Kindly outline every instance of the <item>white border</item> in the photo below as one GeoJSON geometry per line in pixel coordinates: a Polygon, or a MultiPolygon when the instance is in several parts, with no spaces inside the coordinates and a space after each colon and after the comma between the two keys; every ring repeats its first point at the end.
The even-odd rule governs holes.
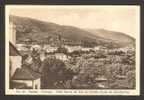
{"type": "Polygon", "coordinates": [[[17,90],[13,89],[9,89],[9,54],[9,33],[9,12],[11,8],[21,8],[25,7],[25,9],[34,8],[48,8],[46,7],[53,8],[62,7],[64,8],[73,7],[73,8],[77,6],[77,5],[72,5],[68,6],[64,5],[6,5],[5,8],[6,11],[5,16],[6,19],[4,20],[6,21],[5,28],[6,31],[5,36],[5,55],[6,55],[5,60],[5,65],[6,63],[5,70],[5,94],[8,95],[83,95],[81,96],[90,95],[123,95],[121,96],[128,95],[140,95],[140,9],[140,5],[106,5],[92,5],[86,6],[82,5],[78,5],[78,7],[82,7],[81,8],[85,7],[89,9],[90,7],[90,9],[94,7],[118,7],[116,6],[125,7],[136,7],[136,8],[138,11],[138,20],[137,18],[138,24],[137,22],[138,32],[139,34],[137,34],[136,39],[136,89],[124,89],[126,90],[118,89],[100,89],[102,90],[94,89],[74,89],[41,89],[37,90],[31,89],[30,90],[22,89],[17,90]]]}

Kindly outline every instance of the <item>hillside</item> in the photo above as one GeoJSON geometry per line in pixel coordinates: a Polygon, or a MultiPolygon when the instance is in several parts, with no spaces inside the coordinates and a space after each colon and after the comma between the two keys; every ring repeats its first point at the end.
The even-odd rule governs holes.
{"type": "Polygon", "coordinates": [[[123,33],[119,32],[111,31],[103,29],[86,29],[87,31],[92,33],[93,35],[98,36],[102,38],[108,39],[112,41],[113,42],[117,43],[123,46],[130,46],[135,45],[135,39],[132,37],[123,33]]]}
{"type": "Polygon", "coordinates": [[[101,45],[109,48],[114,47],[118,47],[130,45],[133,45],[134,41],[129,37],[123,34],[119,33],[119,35],[115,34],[115,32],[106,31],[102,31],[96,32],[100,34],[93,34],[94,32],[87,30],[81,29],[76,27],[70,26],[59,25],[54,23],[46,22],[30,18],[24,17],[20,17],[11,15],[10,17],[10,21],[14,23],[16,26],[16,33],[17,43],[19,43],[28,38],[38,43],[47,43],[57,45],[60,43],[66,44],[69,45],[77,45],[92,46],[101,45]],[[120,41],[121,41],[122,38],[126,40],[130,40],[128,42],[119,42],[117,37],[120,37],[121,35],[120,41]],[[102,35],[101,34],[101,33],[106,34],[108,33],[109,35],[110,36],[102,35]],[[121,45],[122,44],[124,45],[121,45]]]}

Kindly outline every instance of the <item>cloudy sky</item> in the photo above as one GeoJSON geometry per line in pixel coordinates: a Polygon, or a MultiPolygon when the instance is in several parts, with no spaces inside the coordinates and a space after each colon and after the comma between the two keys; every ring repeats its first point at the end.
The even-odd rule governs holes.
{"type": "Polygon", "coordinates": [[[7,6],[6,10],[10,13],[9,14],[25,17],[29,17],[37,19],[44,21],[52,22],[63,25],[69,25],[78,27],[83,28],[87,28],[96,29],[100,28],[105,29],[116,31],[123,32],[129,35],[134,37],[138,34],[139,30],[139,6],[7,6]]]}

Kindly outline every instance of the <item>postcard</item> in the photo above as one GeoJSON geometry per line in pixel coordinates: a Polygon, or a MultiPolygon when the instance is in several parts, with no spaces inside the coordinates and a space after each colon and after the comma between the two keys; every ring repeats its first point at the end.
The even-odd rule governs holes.
{"type": "Polygon", "coordinates": [[[140,95],[140,5],[6,5],[5,8],[6,9],[5,18],[6,23],[5,26],[6,33],[5,34],[6,49],[5,66],[5,94],[8,95],[80,95],[84,96],[91,95],[120,95],[124,96],[131,95],[140,95]]]}

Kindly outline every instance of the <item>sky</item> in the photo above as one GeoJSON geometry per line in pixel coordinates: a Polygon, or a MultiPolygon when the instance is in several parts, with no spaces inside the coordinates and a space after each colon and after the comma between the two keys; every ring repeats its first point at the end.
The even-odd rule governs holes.
{"type": "Polygon", "coordinates": [[[8,6],[7,5],[6,10],[9,14],[18,16],[27,17],[38,19],[44,21],[51,22],[63,25],[67,25],[74,26],[82,28],[97,29],[105,29],[115,31],[122,32],[134,37],[138,34],[139,34],[139,25],[140,21],[139,10],[139,6],[97,6],[84,6],[80,5],[82,6],[8,6]]]}

